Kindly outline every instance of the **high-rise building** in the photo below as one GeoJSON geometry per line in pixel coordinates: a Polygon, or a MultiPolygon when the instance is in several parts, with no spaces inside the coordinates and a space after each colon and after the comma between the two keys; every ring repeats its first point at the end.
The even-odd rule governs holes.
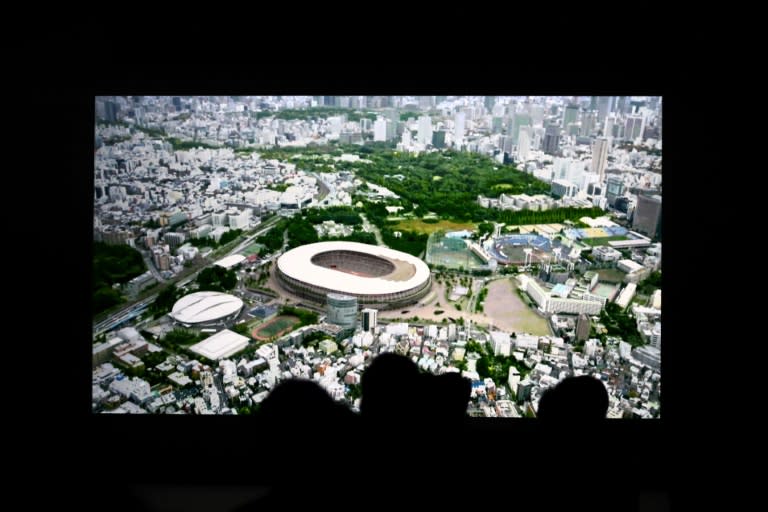
{"type": "Polygon", "coordinates": [[[633,228],[650,236],[654,236],[660,238],[661,232],[661,217],[662,197],[658,195],[647,196],[639,195],[633,217],[633,228]]]}
{"type": "Polygon", "coordinates": [[[465,126],[466,116],[465,112],[461,111],[455,114],[455,122],[454,143],[456,147],[460,147],[463,143],[465,132],[465,126]]]}
{"type": "Polygon", "coordinates": [[[585,136],[590,136],[595,129],[596,121],[596,114],[593,112],[584,112],[582,116],[581,125],[580,135],[585,136]]]}
{"type": "Polygon", "coordinates": [[[530,149],[530,138],[528,130],[526,126],[526,129],[521,130],[519,135],[518,150],[518,160],[522,162],[527,161],[529,155],[530,149]]]}
{"type": "Polygon", "coordinates": [[[112,101],[106,101],[104,104],[105,120],[108,122],[117,122],[117,115],[120,109],[119,105],[112,101]]]}
{"type": "Polygon", "coordinates": [[[606,119],[610,112],[611,97],[607,96],[598,97],[598,122],[602,122],[606,119]]]}
{"type": "Polygon", "coordinates": [[[559,131],[559,127],[556,125],[549,125],[546,129],[543,142],[543,149],[544,153],[551,155],[557,154],[559,150],[559,142],[560,138],[559,131]]]}
{"type": "Polygon", "coordinates": [[[513,143],[518,143],[518,139],[521,127],[531,125],[531,116],[527,113],[523,112],[519,112],[514,115],[512,119],[513,123],[511,134],[513,138],[513,143]]]}
{"type": "Polygon", "coordinates": [[[445,135],[446,135],[444,130],[437,130],[432,133],[432,145],[436,148],[445,148],[445,135]]]}
{"type": "Polygon", "coordinates": [[[357,297],[334,293],[329,293],[326,297],[326,304],[327,322],[333,324],[346,328],[354,328],[356,324],[358,304],[357,297]]]}
{"type": "Polygon", "coordinates": [[[388,129],[387,131],[388,120],[381,118],[377,118],[373,125],[374,137],[373,141],[387,141],[388,129]]]}
{"type": "Polygon", "coordinates": [[[595,140],[592,146],[592,159],[591,172],[595,173],[599,175],[599,182],[602,182],[604,178],[604,173],[607,161],[608,143],[607,139],[603,137],[595,140]]]}
{"type": "Polygon", "coordinates": [[[589,338],[590,330],[590,320],[587,314],[581,313],[578,317],[575,334],[577,341],[583,341],[589,338]]]}
{"type": "Polygon", "coordinates": [[[623,196],[625,189],[624,181],[620,176],[612,175],[606,179],[606,198],[607,202],[611,207],[615,207],[616,201],[618,198],[623,196]]]}
{"type": "Polygon", "coordinates": [[[362,310],[362,318],[361,322],[362,326],[362,330],[365,332],[373,332],[377,324],[377,310],[370,308],[366,308],[362,310]]]}
{"type": "Polygon", "coordinates": [[[562,128],[566,129],[572,124],[576,123],[578,119],[578,115],[579,109],[578,105],[574,104],[569,104],[564,111],[562,128]]]}
{"type": "Polygon", "coordinates": [[[490,112],[491,112],[494,106],[496,101],[496,97],[494,96],[485,96],[484,101],[485,108],[490,112]]]}
{"type": "Polygon", "coordinates": [[[618,98],[617,107],[617,112],[623,114],[627,113],[629,106],[629,98],[626,96],[621,96],[618,98]]]}
{"type": "Polygon", "coordinates": [[[420,116],[418,122],[418,141],[422,144],[426,145],[432,143],[432,127],[431,120],[430,116],[420,116]]]}
{"type": "Polygon", "coordinates": [[[640,115],[632,115],[627,118],[625,125],[624,134],[624,138],[627,140],[633,141],[643,135],[644,128],[645,122],[645,118],[640,115]]]}

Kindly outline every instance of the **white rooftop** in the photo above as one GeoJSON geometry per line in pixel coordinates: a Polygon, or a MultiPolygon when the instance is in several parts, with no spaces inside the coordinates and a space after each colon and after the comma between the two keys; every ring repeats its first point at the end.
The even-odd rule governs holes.
{"type": "Polygon", "coordinates": [[[245,348],[248,344],[248,338],[227,329],[225,329],[190,347],[190,350],[203,356],[211,360],[216,360],[228,357],[245,348]]]}
{"type": "Polygon", "coordinates": [[[235,313],[243,307],[243,301],[239,298],[225,293],[209,291],[197,292],[185,296],[178,300],[174,305],[170,315],[179,322],[192,324],[213,321],[226,317],[235,313]]]}
{"type": "Polygon", "coordinates": [[[428,280],[430,276],[429,268],[423,261],[411,255],[388,248],[355,242],[332,241],[334,242],[322,242],[300,246],[287,252],[278,259],[278,269],[290,277],[320,287],[354,295],[374,295],[395,293],[409,290],[428,280]],[[400,279],[392,278],[391,275],[379,277],[364,277],[316,265],[311,260],[315,255],[330,251],[353,251],[383,258],[399,265],[412,265],[415,270],[409,277],[400,279]]]}
{"type": "Polygon", "coordinates": [[[242,255],[238,254],[233,254],[235,255],[228,256],[214,263],[217,267],[218,266],[222,267],[226,269],[230,268],[240,263],[246,259],[246,257],[242,255]]]}

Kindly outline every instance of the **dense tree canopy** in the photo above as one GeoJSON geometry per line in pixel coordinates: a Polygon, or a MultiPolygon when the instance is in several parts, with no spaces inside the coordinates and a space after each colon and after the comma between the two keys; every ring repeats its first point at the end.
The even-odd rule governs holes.
{"type": "Polygon", "coordinates": [[[93,288],[92,313],[95,315],[110,308],[122,302],[123,298],[119,291],[112,288],[115,283],[123,284],[147,270],[140,253],[128,245],[110,245],[100,242],[93,242],[93,288]]]}

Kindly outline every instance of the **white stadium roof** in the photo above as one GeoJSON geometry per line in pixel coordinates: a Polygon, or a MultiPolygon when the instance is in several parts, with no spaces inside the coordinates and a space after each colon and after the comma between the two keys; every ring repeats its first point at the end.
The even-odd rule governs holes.
{"type": "Polygon", "coordinates": [[[216,265],[227,269],[236,265],[240,263],[246,259],[246,257],[239,254],[228,256],[214,263],[216,265]]]}
{"type": "Polygon", "coordinates": [[[190,347],[190,350],[203,356],[211,360],[216,360],[227,357],[247,347],[248,343],[248,338],[227,329],[225,329],[190,347]]]}
{"type": "Polygon", "coordinates": [[[288,251],[279,258],[277,264],[282,273],[294,279],[320,287],[348,294],[365,295],[379,295],[396,293],[410,290],[430,279],[430,270],[423,261],[409,254],[383,247],[354,242],[333,241],[304,245],[288,251]],[[377,277],[364,277],[316,265],[311,260],[315,255],[330,251],[353,251],[383,258],[394,263],[404,262],[413,266],[415,272],[407,278],[399,279],[389,279],[385,276],[377,277]]]}
{"type": "Polygon", "coordinates": [[[170,315],[178,321],[183,323],[192,324],[214,321],[226,317],[235,313],[243,307],[243,301],[239,298],[225,293],[209,291],[197,292],[185,296],[178,300],[174,305],[170,315]]]}

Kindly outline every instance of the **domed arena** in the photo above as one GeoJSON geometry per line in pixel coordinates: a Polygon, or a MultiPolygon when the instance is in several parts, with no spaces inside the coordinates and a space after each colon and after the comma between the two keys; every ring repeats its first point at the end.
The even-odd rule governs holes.
{"type": "Polygon", "coordinates": [[[291,249],[278,259],[276,274],[279,282],[287,291],[314,302],[324,304],[328,293],[336,293],[357,297],[359,304],[380,309],[391,309],[415,303],[429,292],[431,285],[431,272],[422,260],[406,253],[387,248],[354,242],[333,241],[310,244],[291,249]]]}
{"type": "Polygon", "coordinates": [[[203,325],[221,323],[235,318],[240,312],[244,304],[240,298],[225,293],[210,291],[203,291],[189,294],[178,300],[174,305],[169,315],[178,322],[185,325],[203,325]]]}

